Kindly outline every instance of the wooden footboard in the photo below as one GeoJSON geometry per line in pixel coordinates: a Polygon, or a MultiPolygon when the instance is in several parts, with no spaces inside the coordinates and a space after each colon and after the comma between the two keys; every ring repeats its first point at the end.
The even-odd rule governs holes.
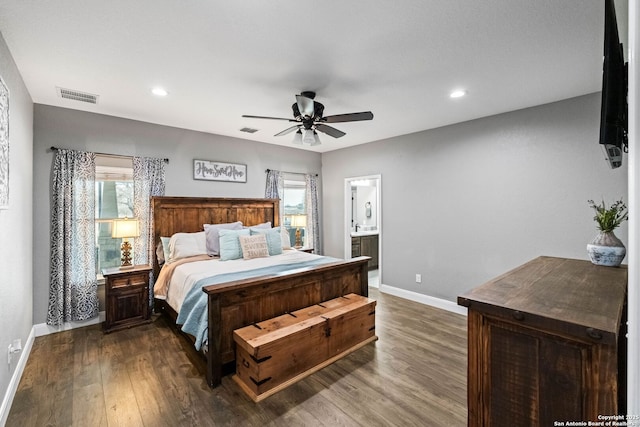
{"type": "Polygon", "coordinates": [[[284,273],[204,287],[203,291],[208,294],[209,327],[208,332],[207,381],[210,387],[214,387],[220,384],[222,376],[222,366],[235,360],[233,337],[233,330],[264,320],[334,298],[351,293],[368,296],[368,257],[359,257],[353,259],[326,264],[314,267],[301,268],[284,273]]]}

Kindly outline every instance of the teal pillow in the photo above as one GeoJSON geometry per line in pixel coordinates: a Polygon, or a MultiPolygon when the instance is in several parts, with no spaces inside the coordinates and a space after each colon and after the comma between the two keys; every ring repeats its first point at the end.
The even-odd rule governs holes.
{"type": "Polygon", "coordinates": [[[251,235],[264,234],[266,238],[269,254],[271,256],[276,255],[284,253],[283,252],[282,240],[280,227],[270,228],[259,228],[251,227],[250,229],[251,235]]]}
{"type": "Polygon", "coordinates": [[[247,236],[251,234],[249,229],[234,230],[226,229],[220,229],[219,232],[220,254],[220,260],[223,261],[243,258],[242,248],[240,244],[239,236],[243,235],[247,236]]]}
{"type": "Polygon", "coordinates": [[[163,262],[165,262],[170,259],[169,258],[170,251],[169,246],[170,237],[160,237],[161,240],[163,253],[164,257],[163,262]]]}

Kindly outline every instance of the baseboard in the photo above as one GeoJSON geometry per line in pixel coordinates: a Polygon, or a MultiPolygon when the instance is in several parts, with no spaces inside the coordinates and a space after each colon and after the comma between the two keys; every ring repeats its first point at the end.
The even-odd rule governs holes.
{"type": "Polygon", "coordinates": [[[72,322],[65,322],[64,324],[57,326],[52,326],[45,323],[38,324],[34,325],[36,337],[48,335],[54,333],[60,332],[73,329],[102,323],[105,319],[105,311],[100,312],[98,317],[86,321],[72,322]]]}
{"type": "Polygon", "coordinates": [[[31,350],[35,339],[35,328],[33,327],[24,345],[14,372],[11,378],[1,406],[0,407],[0,426],[5,426],[13,400],[28,359],[31,350]]]}
{"type": "Polygon", "coordinates": [[[467,316],[467,308],[460,306],[455,303],[450,301],[403,289],[382,284],[380,287],[380,292],[386,293],[392,295],[441,309],[463,315],[467,316]]]}

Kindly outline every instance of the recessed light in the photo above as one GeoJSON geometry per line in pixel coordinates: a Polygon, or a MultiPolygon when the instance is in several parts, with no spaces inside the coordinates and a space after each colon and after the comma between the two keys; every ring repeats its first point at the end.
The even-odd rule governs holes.
{"type": "Polygon", "coordinates": [[[467,90],[455,90],[450,93],[450,97],[453,98],[459,98],[465,96],[467,92],[465,91],[467,90]]]}
{"type": "Polygon", "coordinates": [[[162,97],[167,96],[168,94],[168,93],[164,88],[158,87],[156,87],[152,89],[152,93],[157,96],[162,97]]]}

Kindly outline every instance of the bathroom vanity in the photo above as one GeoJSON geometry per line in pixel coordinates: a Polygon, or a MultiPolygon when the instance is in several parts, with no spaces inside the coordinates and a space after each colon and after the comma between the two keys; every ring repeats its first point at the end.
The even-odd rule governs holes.
{"type": "Polygon", "coordinates": [[[368,264],[368,269],[373,270],[378,268],[378,231],[360,231],[351,233],[351,257],[366,256],[371,258],[368,264]]]}

